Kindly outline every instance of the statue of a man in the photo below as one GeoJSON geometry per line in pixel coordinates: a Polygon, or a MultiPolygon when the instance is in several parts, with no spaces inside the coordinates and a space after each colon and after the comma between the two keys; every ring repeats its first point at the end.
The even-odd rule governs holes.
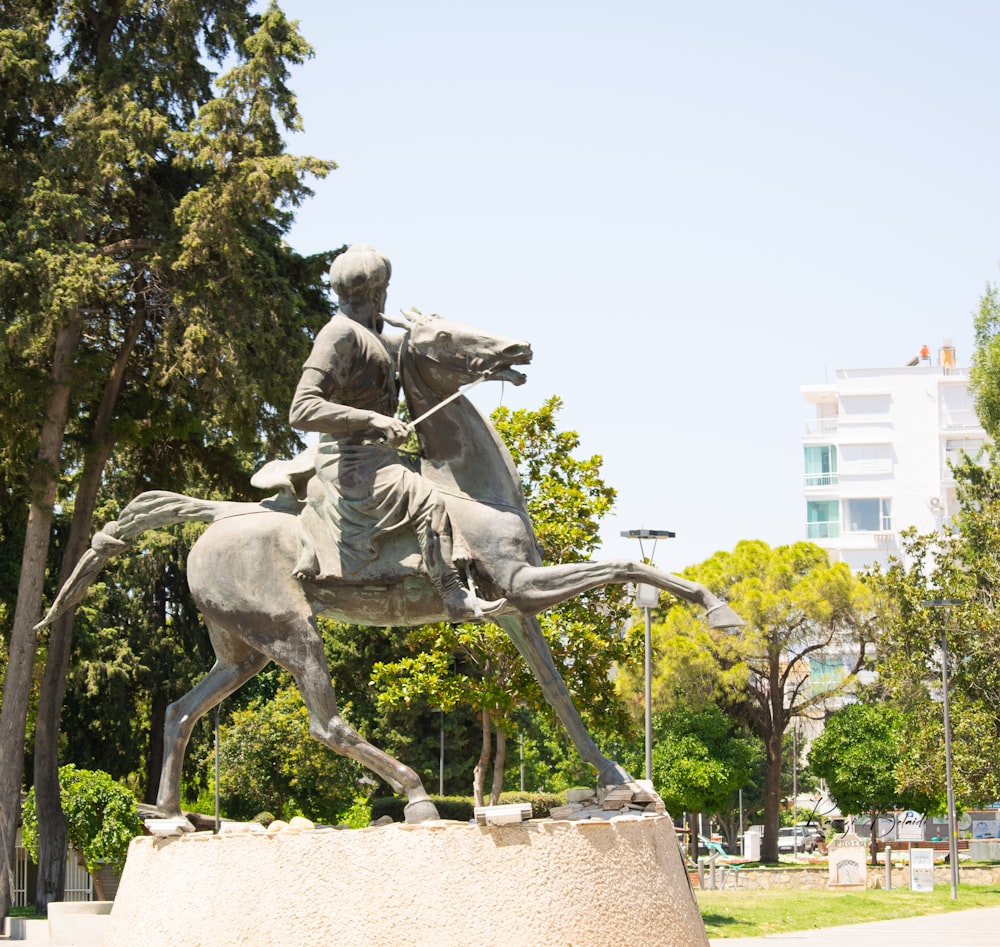
{"type": "MultiPolygon", "coordinates": [[[[404,462],[395,448],[411,434],[408,426],[395,416],[399,399],[397,376],[398,342],[382,336],[384,307],[391,267],[388,259],[368,244],[356,244],[336,258],[330,270],[331,284],[338,297],[339,311],[318,334],[297,386],[290,410],[290,423],[299,430],[320,432],[316,463],[316,476],[325,489],[325,507],[329,515],[336,508],[334,532],[339,534],[339,557],[345,577],[377,558],[379,538],[394,530],[410,527],[415,533],[423,564],[452,621],[468,620],[494,611],[502,602],[481,602],[461,581],[454,561],[463,557],[464,545],[455,531],[443,501],[434,486],[404,462]]],[[[295,570],[302,578],[322,578],[325,571],[315,548],[306,545],[295,570]]]]}

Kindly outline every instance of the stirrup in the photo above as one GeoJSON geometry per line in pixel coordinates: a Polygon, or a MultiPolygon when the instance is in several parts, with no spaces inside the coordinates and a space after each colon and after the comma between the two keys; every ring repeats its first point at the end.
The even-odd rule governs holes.
{"type": "Polygon", "coordinates": [[[474,615],[476,620],[482,620],[483,616],[483,608],[476,587],[470,562],[466,561],[464,565],[466,576],[467,587],[473,602],[474,615]]]}

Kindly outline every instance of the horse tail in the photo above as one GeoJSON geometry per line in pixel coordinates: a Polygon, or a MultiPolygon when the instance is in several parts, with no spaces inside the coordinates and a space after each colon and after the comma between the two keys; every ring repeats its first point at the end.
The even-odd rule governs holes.
{"type": "Polygon", "coordinates": [[[232,503],[203,500],[165,491],[148,491],[139,495],[127,504],[117,520],[109,522],[92,537],[91,546],[80,559],[70,576],[60,589],[54,602],[44,617],[35,627],[40,630],[80,602],[96,577],[110,559],[128,549],[140,535],[150,529],[186,521],[211,522],[232,503]]]}

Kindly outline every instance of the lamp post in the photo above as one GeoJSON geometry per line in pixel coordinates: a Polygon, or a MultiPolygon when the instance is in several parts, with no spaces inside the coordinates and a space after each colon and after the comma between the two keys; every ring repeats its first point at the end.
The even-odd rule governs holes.
{"type": "Polygon", "coordinates": [[[949,701],[947,631],[952,607],[961,604],[961,600],[949,599],[936,599],[923,602],[924,607],[944,608],[944,617],[941,634],[943,705],[943,713],[945,741],[946,783],[949,836],[949,862],[952,900],[957,900],[958,874],[957,833],[957,819],[952,770],[952,752],[949,701]]]}
{"type": "MultiPolygon", "coordinates": [[[[651,608],[658,604],[659,589],[639,582],[636,586],[636,603],[644,609],[645,629],[644,660],[645,749],[645,780],[652,781],[652,734],[651,695],[652,668],[651,647],[651,608]]],[[[640,543],[640,556],[646,559],[642,541],[646,539],[653,539],[653,544],[649,560],[650,565],[655,554],[656,542],[659,538],[672,538],[676,535],[673,531],[641,529],[621,532],[621,537],[638,539],[640,543]]]]}
{"type": "Polygon", "coordinates": [[[440,714],[439,737],[439,795],[444,797],[444,772],[445,750],[444,727],[444,711],[440,708],[432,708],[432,713],[440,714]]]}

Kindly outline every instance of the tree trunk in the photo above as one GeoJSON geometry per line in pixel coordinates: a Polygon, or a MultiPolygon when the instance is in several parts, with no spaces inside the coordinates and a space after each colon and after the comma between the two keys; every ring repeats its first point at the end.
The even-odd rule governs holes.
{"type": "MultiPolygon", "coordinates": [[[[61,616],[50,628],[49,647],[44,673],[36,721],[34,767],[36,806],[39,829],[38,871],[34,905],[37,913],[46,915],[49,902],[64,900],[67,844],[68,838],[66,821],[61,805],[61,796],[58,778],[58,753],[59,713],[65,688],[65,670],[61,667],[59,642],[71,634],[73,617],[72,613],[61,616]]],[[[69,561],[67,554],[62,562],[69,561]]]]}
{"type": "Polygon", "coordinates": [[[481,751],[474,770],[474,797],[476,806],[485,806],[484,795],[485,778],[489,765],[491,753],[491,735],[492,725],[489,713],[483,709],[481,717],[482,724],[481,728],[482,736],[481,751]]]}
{"type": "Polygon", "coordinates": [[[782,730],[775,725],[767,735],[766,744],[767,761],[765,780],[764,807],[764,834],[762,842],[761,858],[763,862],[778,862],[778,847],[779,817],[781,800],[782,750],[782,730]]]}
{"type": "Polygon", "coordinates": [[[490,798],[490,805],[497,805],[503,788],[504,769],[506,753],[506,735],[502,729],[496,728],[496,749],[493,768],[492,783],[490,798]]]}
{"type": "MultiPolygon", "coordinates": [[[[61,713],[72,645],[74,614],[71,610],[55,622],[50,630],[46,661],[40,692],[35,737],[34,774],[39,836],[39,871],[35,902],[36,911],[46,913],[49,901],[64,899],[65,863],[67,837],[58,781],[58,753],[61,713]]],[[[66,580],[88,547],[104,468],[115,442],[111,427],[124,379],[126,365],[145,320],[145,310],[140,306],[130,325],[111,367],[94,420],[90,447],[85,460],[75,500],[73,516],[60,570],[60,585],[66,580]]]]}
{"type": "Polygon", "coordinates": [[[89,873],[92,880],[95,896],[95,900],[102,901],[108,900],[101,875],[100,870],[89,873]]]}
{"type": "Polygon", "coordinates": [[[35,627],[41,615],[41,606],[62,448],[68,416],[72,359],[81,335],[81,320],[76,316],[57,330],[52,367],[52,389],[41,429],[37,469],[33,479],[33,495],[26,528],[17,600],[9,645],[9,658],[0,710],[0,845],[2,849],[2,870],[0,888],[0,917],[6,916],[11,902],[11,887],[5,882],[13,873],[14,843],[23,777],[25,729],[38,635],[35,627]]]}
{"type": "Polygon", "coordinates": [[[161,690],[155,690],[151,696],[149,750],[147,757],[147,771],[145,801],[154,806],[157,798],[164,751],[164,729],[166,708],[169,702],[166,694],[161,690]]]}

